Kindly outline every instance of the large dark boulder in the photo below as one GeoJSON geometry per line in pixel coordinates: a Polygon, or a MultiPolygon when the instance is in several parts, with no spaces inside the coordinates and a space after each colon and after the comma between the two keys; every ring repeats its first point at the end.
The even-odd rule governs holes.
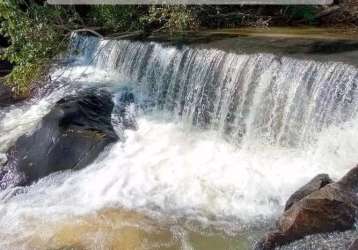
{"type": "Polygon", "coordinates": [[[298,190],[293,194],[291,195],[286,203],[285,207],[285,211],[289,209],[292,205],[308,195],[320,189],[328,184],[333,182],[327,174],[320,174],[315,177],[309,182],[298,190]]]}
{"type": "Polygon", "coordinates": [[[336,231],[342,231],[354,228],[355,219],[358,206],[358,200],[356,192],[358,181],[358,165],[350,171],[339,181],[335,183],[328,184],[293,203],[289,209],[282,214],[277,223],[277,230],[270,232],[256,245],[256,249],[273,249],[278,246],[283,245],[295,240],[302,238],[307,235],[319,233],[324,233],[336,231]]]}
{"type": "Polygon", "coordinates": [[[111,116],[114,105],[111,94],[102,90],[88,90],[78,95],[64,98],[56,104],[49,114],[46,115],[36,130],[30,135],[25,135],[19,138],[11,149],[7,152],[8,162],[6,166],[0,174],[0,181],[2,190],[10,185],[27,185],[54,172],[69,169],[80,169],[92,162],[106,146],[118,140],[118,138],[111,124],[111,116]]]}

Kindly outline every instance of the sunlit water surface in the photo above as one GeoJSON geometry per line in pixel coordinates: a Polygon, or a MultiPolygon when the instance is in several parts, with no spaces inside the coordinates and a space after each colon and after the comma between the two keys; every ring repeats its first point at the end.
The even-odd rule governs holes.
{"type": "MultiPolygon", "coordinates": [[[[229,98],[227,93],[217,103],[217,122],[212,122],[212,126],[200,126],[200,114],[192,113],[189,106],[184,106],[183,116],[172,115],[178,110],[164,109],[157,103],[148,104],[148,100],[153,100],[153,93],[149,93],[125,74],[113,69],[107,70],[89,65],[77,65],[56,69],[50,76],[59,86],[40,97],[0,111],[0,151],[1,157],[20,135],[31,132],[42,118],[61,97],[92,86],[104,88],[112,92],[114,102],[123,89],[129,89],[136,94],[137,106],[131,109],[138,123],[138,130],[126,130],[124,136],[125,140],[108,146],[94,163],[80,171],[67,171],[53,174],[28,187],[14,188],[0,192],[0,249],[204,249],[249,249],[265,230],[272,226],[290,194],[318,173],[327,173],[336,180],[358,162],[358,124],[354,110],[343,116],[332,113],[330,118],[320,117],[324,125],[317,126],[315,117],[307,116],[304,130],[300,130],[295,124],[299,119],[298,111],[282,107],[285,103],[276,102],[277,113],[271,112],[273,117],[283,110],[287,116],[279,118],[288,126],[275,125],[273,121],[258,120],[260,112],[267,112],[256,108],[246,119],[246,134],[239,139],[237,133],[225,130],[227,121],[218,113],[231,110],[222,102],[229,98]],[[339,117],[340,122],[333,121],[332,117],[339,117]],[[315,131],[306,131],[312,125],[315,131]],[[292,137],[297,143],[291,142],[292,137]]],[[[272,100],[286,96],[287,100],[294,101],[294,92],[300,88],[298,84],[296,88],[273,95],[272,100]]],[[[254,102],[250,104],[261,108],[258,93],[265,90],[258,88],[254,95],[248,95],[254,102]]],[[[322,240],[309,239],[311,249],[318,249],[322,240]]],[[[322,79],[335,81],[346,73],[340,73],[335,77],[321,76],[322,79]]],[[[271,78],[270,71],[266,71],[259,83],[271,78]]],[[[166,53],[176,54],[173,48],[161,48],[166,53]]],[[[316,112],[316,106],[312,104],[304,107],[316,112]]],[[[351,80],[351,86],[357,82],[354,76],[351,80]]],[[[305,249],[303,241],[297,248],[305,249]]],[[[332,105],[328,99],[322,105],[332,105]]],[[[354,231],[349,234],[349,240],[355,235],[354,231]]],[[[241,128],[242,124],[236,123],[237,128],[241,128]]],[[[344,109],[345,103],[337,107],[344,109]]],[[[115,130],[117,125],[113,116],[115,130]]]]}

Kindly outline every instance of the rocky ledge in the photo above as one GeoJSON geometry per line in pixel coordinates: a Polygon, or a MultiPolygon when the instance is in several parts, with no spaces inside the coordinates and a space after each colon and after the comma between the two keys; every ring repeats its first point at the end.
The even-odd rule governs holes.
{"type": "Polygon", "coordinates": [[[357,194],[358,188],[358,165],[346,174],[343,178],[336,182],[333,182],[328,175],[322,174],[317,176],[291,196],[288,200],[286,204],[284,213],[278,218],[276,229],[266,234],[261,241],[256,244],[256,249],[265,250],[273,249],[312,234],[323,233],[348,230],[354,228],[358,207],[358,198],[357,194]]]}

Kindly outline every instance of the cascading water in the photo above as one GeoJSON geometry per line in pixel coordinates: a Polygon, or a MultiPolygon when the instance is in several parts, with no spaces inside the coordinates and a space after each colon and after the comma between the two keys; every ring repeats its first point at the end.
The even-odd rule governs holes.
{"type": "MultiPolygon", "coordinates": [[[[357,88],[358,80],[358,68],[337,62],[320,62],[281,57],[270,54],[234,54],[212,49],[178,48],[151,42],[114,41],[74,35],[67,67],[56,67],[50,78],[60,86],[36,103],[30,102],[1,111],[0,132],[0,153],[4,153],[17,137],[26,132],[30,133],[44,114],[63,96],[86,86],[96,86],[113,91],[114,101],[119,90],[127,89],[135,94],[137,104],[136,115],[138,130],[125,132],[125,142],[119,142],[106,149],[95,162],[83,170],[75,172],[69,171],[55,174],[43,179],[29,187],[7,190],[0,192],[0,249],[43,249],[65,247],[105,249],[247,249],[279,212],[290,194],[316,174],[324,172],[335,178],[339,177],[358,162],[357,88]]],[[[116,125],[114,112],[112,124],[116,125]]]]}
{"type": "Polygon", "coordinates": [[[81,52],[86,62],[98,68],[115,72],[133,82],[138,91],[149,99],[157,109],[170,111],[184,120],[201,127],[209,127],[224,132],[236,141],[255,138],[265,139],[269,144],[290,145],[304,145],[311,142],[321,130],[332,124],[336,125],[351,119],[357,112],[356,98],[358,73],[355,67],[333,62],[323,63],[293,59],[266,54],[246,55],[238,55],[216,50],[197,50],[189,48],[177,49],[170,47],[164,47],[155,43],[144,43],[124,41],[110,41],[77,37],[73,49],[81,52]]]}

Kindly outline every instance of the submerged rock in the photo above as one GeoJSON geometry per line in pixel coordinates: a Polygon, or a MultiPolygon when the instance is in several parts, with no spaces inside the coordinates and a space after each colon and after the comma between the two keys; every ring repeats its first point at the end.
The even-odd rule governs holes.
{"type": "MultiPolygon", "coordinates": [[[[350,171],[338,182],[328,184],[318,190],[314,191],[300,199],[294,200],[292,205],[282,214],[277,223],[277,230],[269,233],[257,244],[256,249],[273,249],[277,246],[283,245],[301,238],[307,235],[313,234],[347,230],[354,227],[356,213],[358,206],[358,199],[355,191],[358,184],[358,165],[350,171]]],[[[309,187],[318,186],[317,181],[312,181],[307,185],[298,191],[306,190],[310,190],[305,188],[309,187]],[[313,182],[317,184],[312,186],[313,182]]],[[[297,193],[303,196],[303,192],[297,193]]]]}
{"type": "Polygon", "coordinates": [[[67,97],[60,100],[54,107],[42,120],[38,128],[30,135],[25,135],[19,138],[14,145],[8,152],[8,163],[0,175],[0,180],[1,188],[3,189],[10,185],[27,185],[54,172],[69,169],[80,169],[92,162],[107,145],[119,140],[111,124],[111,115],[114,104],[113,105],[111,94],[105,91],[88,90],[76,96],[67,97]]]}
{"type": "Polygon", "coordinates": [[[127,90],[125,90],[125,91],[121,93],[118,99],[116,100],[116,104],[114,112],[117,116],[119,118],[119,122],[122,125],[123,129],[137,129],[137,125],[135,117],[135,111],[131,109],[134,108],[135,99],[134,94],[127,90]]]}

